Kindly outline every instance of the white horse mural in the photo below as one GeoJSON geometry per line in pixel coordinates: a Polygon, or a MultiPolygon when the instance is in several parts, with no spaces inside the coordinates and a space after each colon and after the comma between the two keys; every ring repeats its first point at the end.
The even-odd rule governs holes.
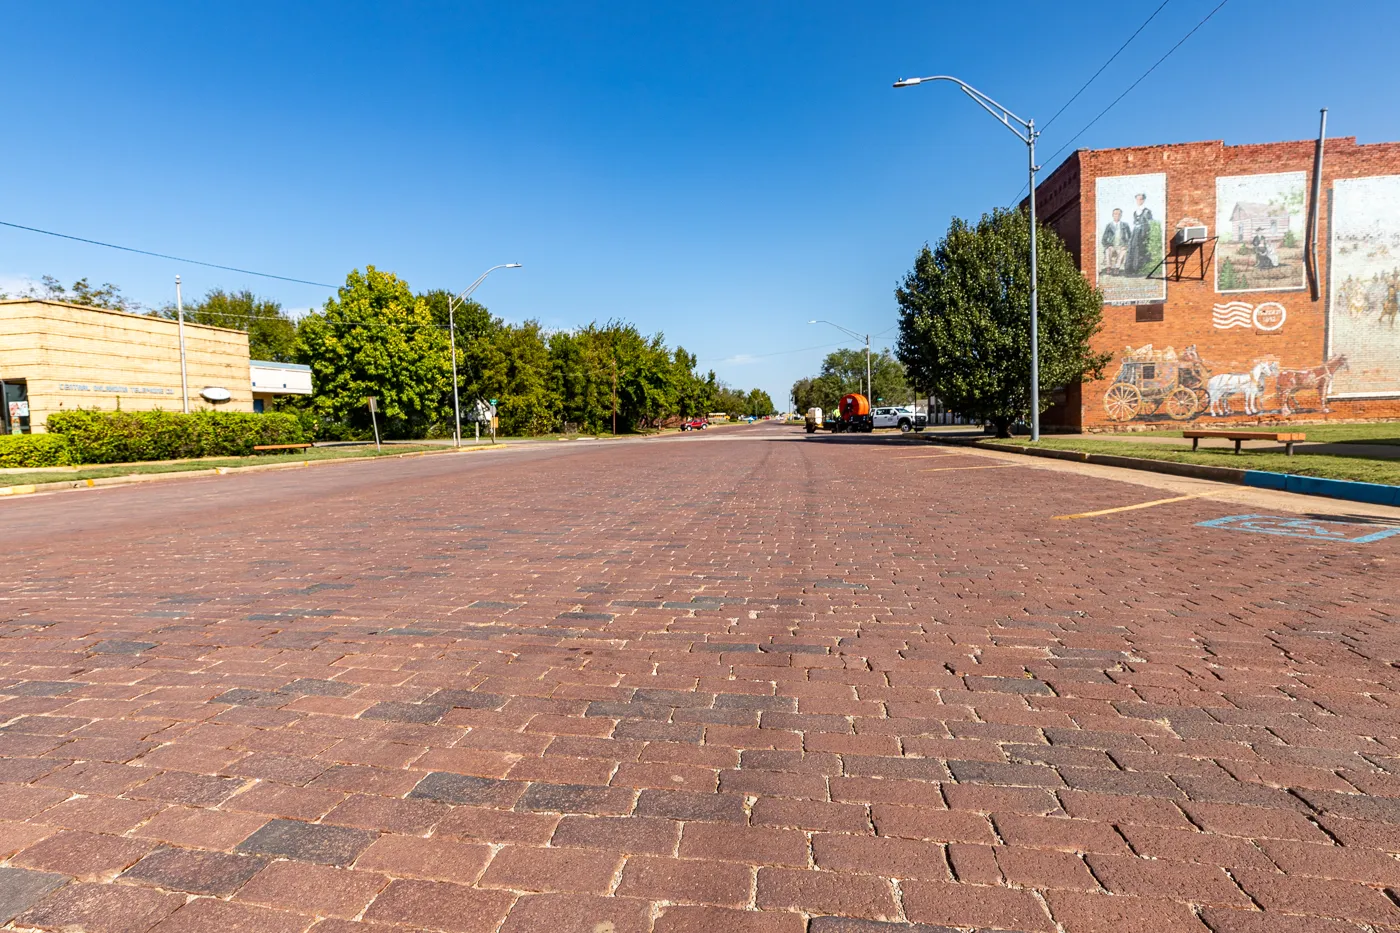
{"type": "Polygon", "coordinates": [[[1212,376],[1207,383],[1210,416],[1231,415],[1229,400],[1233,395],[1244,395],[1245,415],[1257,415],[1260,411],[1258,401],[1264,390],[1264,380],[1270,376],[1278,376],[1279,366],[1277,362],[1265,361],[1255,365],[1250,373],[1223,374],[1212,376]]]}

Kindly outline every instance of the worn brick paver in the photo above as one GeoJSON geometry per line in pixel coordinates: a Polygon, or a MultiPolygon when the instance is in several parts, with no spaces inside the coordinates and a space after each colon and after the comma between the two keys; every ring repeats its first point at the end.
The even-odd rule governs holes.
{"type": "Polygon", "coordinates": [[[1245,509],[1200,499],[1073,522],[1051,517],[1158,499],[1149,488],[1021,465],[978,472],[979,456],[895,438],[806,438],[789,428],[761,427],[659,441],[577,444],[63,494],[0,504],[10,559],[0,593],[0,926],[44,930],[558,933],[1100,933],[1396,933],[1400,912],[1400,537],[1357,545],[1242,534],[1195,525],[1245,509]]]}

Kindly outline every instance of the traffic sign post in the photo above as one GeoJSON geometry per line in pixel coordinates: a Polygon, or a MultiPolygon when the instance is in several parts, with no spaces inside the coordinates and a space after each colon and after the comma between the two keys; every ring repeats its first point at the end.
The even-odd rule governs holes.
{"type": "Polygon", "coordinates": [[[366,398],[374,429],[376,448],[376,452],[382,452],[379,433],[377,427],[377,397],[371,396],[366,398]]]}

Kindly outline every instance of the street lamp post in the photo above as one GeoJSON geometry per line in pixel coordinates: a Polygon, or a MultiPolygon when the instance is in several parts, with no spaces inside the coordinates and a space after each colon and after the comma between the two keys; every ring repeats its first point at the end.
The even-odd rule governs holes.
{"type": "Polygon", "coordinates": [[[1031,279],[1030,314],[1031,379],[1030,383],[1031,409],[1031,440],[1040,440],[1038,321],[1037,227],[1036,220],[1036,177],[1038,169],[1035,159],[1035,143],[1039,134],[1034,121],[1021,118],[986,95],[955,77],[939,75],[920,78],[904,78],[893,83],[895,88],[909,87],[936,81],[952,82],[1018,137],[1028,146],[1029,168],[1030,275],[1031,279]]]}
{"type": "Polygon", "coordinates": [[[455,340],[455,307],[464,302],[473,292],[492,272],[502,268],[519,268],[523,265],[519,263],[509,263],[494,266],[487,270],[465,290],[457,296],[449,298],[449,328],[453,377],[454,433],[454,447],[460,447],[460,413],[457,359],[455,340]]]}
{"type": "Polygon", "coordinates": [[[869,401],[874,405],[873,388],[871,376],[870,338],[868,334],[862,335],[842,326],[826,320],[810,320],[808,325],[822,323],[836,328],[857,339],[863,339],[865,343],[866,365],[866,393],[869,401]]]}

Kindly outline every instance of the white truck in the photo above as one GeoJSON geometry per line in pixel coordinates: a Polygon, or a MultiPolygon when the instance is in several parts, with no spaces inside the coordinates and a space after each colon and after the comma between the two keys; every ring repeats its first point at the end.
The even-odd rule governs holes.
{"type": "Polygon", "coordinates": [[[908,433],[916,427],[916,419],[915,412],[909,407],[890,407],[879,407],[872,410],[873,424],[874,428],[897,428],[903,433],[908,433]]]}

